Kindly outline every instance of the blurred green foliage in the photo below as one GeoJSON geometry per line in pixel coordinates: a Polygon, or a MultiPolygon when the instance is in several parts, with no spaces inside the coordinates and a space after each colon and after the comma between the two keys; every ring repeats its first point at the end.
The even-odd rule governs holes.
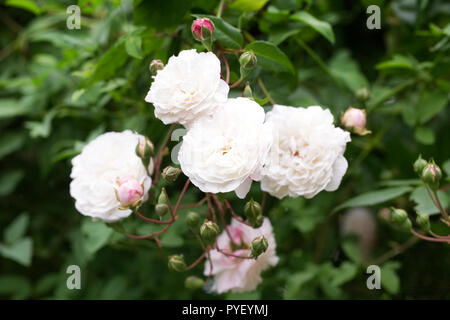
{"type": "MultiPolygon", "coordinates": [[[[143,101],[152,80],[148,69],[151,59],[166,60],[183,49],[202,47],[190,36],[190,25],[194,16],[216,15],[219,0],[138,0],[132,1],[78,0],[81,11],[81,30],[66,28],[67,8],[72,1],[9,0],[1,2],[0,65],[0,297],[18,299],[135,299],[244,298],[249,299],[450,298],[450,257],[448,244],[420,242],[381,264],[383,290],[367,290],[366,261],[362,258],[354,239],[342,236],[339,231],[339,220],[346,207],[371,206],[374,217],[379,209],[392,205],[433,215],[438,213],[412,169],[412,163],[419,153],[435,159],[442,167],[448,184],[450,172],[450,108],[450,2],[442,0],[315,1],[307,0],[227,0],[221,19],[215,17],[217,47],[253,49],[260,64],[249,76],[254,96],[262,100],[266,95],[256,83],[260,77],[277,104],[297,106],[320,105],[329,108],[337,120],[348,106],[366,108],[371,136],[353,136],[346,153],[349,169],[338,192],[320,194],[311,200],[286,198],[281,201],[269,197],[264,209],[274,226],[280,263],[263,274],[265,280],[254,293],[213,295],[200,290],[194,291],[184,288],[184,279],[190,275],[202,276],[202,266],[189,273],[173,273],[167,269],[167,256],[183,252],[187,260],[194,260],[201,251],[185,223],[177,223],[161,238],[162,250],[149,240],[130,240],[103,223],[92,221],[76,212],[69,191],[71,160],[89,140],[106,131],[135,130],[148,136],[158,146],[168,130],[154,115],[152,106],[143,101]],[[366,7],[375,3],[381,7],[381,30],[366,28],[366,7]],[[68,290],[66,268],[74,264],[81,266],[82,290],[68,290]]],[[[392,228],[378,218],[377,241],[371,257],[378,257],[410,239],[410,234],[392,228]]],[[[128,228],[142,234],[159,229],[130,217],[126,222],[128,228]]],[[[230,55],[231,83],[239,78],[238,56],[230,55]]],[[[186,202],[199,201],[200,193],[191,187],[186,196],[186,202]]],[[[236,211],[242,214],[244,203],[226,194],[236,211]]],[[[168,186],[170,197],[176,199],[183,183],[168,186]]],[[[433,219],[431,224],[443,235],[450,230],[433,219]]],[[[450,203],[449,189],[439,192],[445,207],[450,203]]],[[[260,187],[254,184],[250,194],[256,199],[261,199],[260,187]]],[[[242,90],[234,89],[230,96],[239,96],[242,90]]],[[[146,215],[153,215],[152,206],[147,206],[146,215]]]]}

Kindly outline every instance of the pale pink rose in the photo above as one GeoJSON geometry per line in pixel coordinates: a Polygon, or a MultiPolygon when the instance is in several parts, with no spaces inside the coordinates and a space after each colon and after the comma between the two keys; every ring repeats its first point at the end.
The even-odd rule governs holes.
{"type": "Polygon", "coordinates": [[[341,122],[345,127],[353,129],[354,132],[360,135],[364,135],[370,133],[370,131],[366,130],[366,114],[365,110],[351,107],[349,107],[342,116],[341,118],[341,122]]]}
{"type": "Polygon", "coordinates": [[[135,178],[131,176],[122,179],[118,182],[119,186],[117,190],[118,201],[119,200],[123,207],[131,206],[137,203],[142,198],[143,194],[143,188],[135,178]]]}
{"type": "Polygon", "coordinates": [[[230,226],[227,227],[234,244],[240,248],[232,251],[230,239],[225,230],[217,239],[216,244],[220,249],[238,256],[248,257],[251,253],[251,242],[255,237],[266,236],[269,245],[267,250],[256,259],[244,259],[225,255],[215,249],[210,251],[212,267],[208,259],[205,265],[204,274],[207,276],[211,274],[214,278],[211,290],[218,293],[228,292],[226,291],[236,292],[253,291],[262,281],[261,273],[268,268],[277,264],[279,259],[276,255],[276,245],[271,223],[269,219],[265,218],[261,227],[256,229],[239,222],[233,218],[230,226]]]}

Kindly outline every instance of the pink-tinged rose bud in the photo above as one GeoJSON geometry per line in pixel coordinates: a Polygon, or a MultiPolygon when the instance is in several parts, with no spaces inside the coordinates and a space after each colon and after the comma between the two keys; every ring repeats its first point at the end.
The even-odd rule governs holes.
{"type": "Polygon", "coordinates": [[[150,73],[155,76],[158,70],[162,70],[164,67],[164,65],[162,61],[160,60],[154,59],[156,60],[152,60],[149,66],[150,73]]]}
{"type": "Polygon", "coordinates": [[[118,182],[119,186],[117,190],[117,197],[123,207],[136,206],[141,199],[143,195],[143,188],[141,184],[137,180],[130,176],[119,180],[118,182]]]}
{"type": "Polygon", "coordinates": [[[211,20],[207,18],[199,18],[201,19],[196,19],[192,24],[191,29],[193,37],[198,41],[204,41],[210,39],[214,31],[214,26],[211,20]]]}
{"type": "Polygon", "coordinates": [[[365,128],[366,124],[366,115],[365,110],[351,107],[349,107],[345,112],[341,118],[341,123],[346,127],[351,129],[356,133],[360,135],[365,135],[371,132],[365,128]]]}

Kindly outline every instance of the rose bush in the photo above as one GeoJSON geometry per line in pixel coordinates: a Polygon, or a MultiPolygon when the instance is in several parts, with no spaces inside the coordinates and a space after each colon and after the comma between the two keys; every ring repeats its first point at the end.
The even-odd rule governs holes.
{"type": "Polygon", "coordinates": [[[64,1],[6,1],[1,4],[0,59],[0,156],[0,297],[44,299],[322,299],[448,298],[449,171],[448,124],[449,15],[445,1],[378,0],[380,29],[370,29],[367,1],[344,2],[213,0],[77,1],[81,13],[79,29],[64,1]],[[379,265],[382,276],[380,291],[367,289],[367,265],[379,265]],[[67,266],[81,266],[82,290],[67,289],[67,266]]]}

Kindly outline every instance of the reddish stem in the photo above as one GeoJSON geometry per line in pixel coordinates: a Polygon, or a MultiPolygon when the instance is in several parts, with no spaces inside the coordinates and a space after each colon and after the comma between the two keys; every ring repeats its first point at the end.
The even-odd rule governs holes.
{"type": "Polygon", "coordinates": [[[227,84],[229,84],[230,72],[229,64],[225,55],[223,55],[222,58],[224,62],[226,70],[226,76],[225,80],[227,84]]]}
{"type": "Polygon", "coordinates": [[[157,184],[160,174],[160,170],[162,162],[162,155],[167,144],[175,127],[176,124],[172,124],[169,129],[169,130],[166,135],[155,160],[155,175],[152,184],[155,185],[157,184]]]}
{"type": "Polygon", "coordinates": [[[197,259],[189,266],[185,269],[187,270],[185,271],[193,269],[196,266],[204,259],[207,254],[206,250],[205,252],[203,252],[201,256],[197,259]]]}
{"type": "Polygon", "coordinates": [[[170,224],[172,223],[174,219],[172,219],[164,221],[148,218],[144,216],[137,211],[135,211],[135,214],[141,219],[147,222],[157,224],[170,224]]]}
{"type": "Polygon", "coordinates": [[[227,252],[222,249],[218,248],[217,244],[216,247],[215,245],[217,251],[218,251],[224,255],[237,258],[244,259],[255,259],[252,257],[246,256],[242,256],[236,255],[232,253],[229,253],[227,252]]]}
{"type": "Polygon", "coordinates": [[[236,244],[233,240],[233,239],[229,231],[226,223],[224,218],[225,212],[217,196],[213,195],[212,196],[219,211],[220,219],[221,217],[221,222],[225,230],[227,235],[232,243],[236,244]]]}
{"type": "Polygon", "coordinates": [[[229,86],[230,88],[231,89],[239,85],[243,80],[243,78],[241,78],[234,83],[229,86]]]}
{"type": "Polygon", "coordinates": [[[249,223],[244,220],[239,216],[235,213],[228,201],[225,199],[224,198],[224,202],[227,208],[233,217],[234,218],[241,223],[245,224],[251,227],[252,227],[249,223]]]}
{"type": "MultiPolygon", "coordinates": [[[[172,221],[171,223],[167,225],[162,229],[156,232],[150,234],[144,235],[134,235],[126,233],[123,234],[126,236],[132,239],[144,239],[151,238],[163,233],[168,230],[168,229],[171,225],[176,219],[177,218],[176,213],[180,205],[182,199],[189,185],[190,181],[188,178],[182,190],[175,206],[173,210],[172,217],[173,215],[172,221]]],[[[169,200],[168,198],[168,202],[169,204],[169,200]]]]}
{"type": "Polygon", "coordinates": [[[450,243],[450,239],[442,239],[436,238],[425,236],[419,233],[412,229],[411,231],[415,236],[419,238],[427,241],[438,242],[445,242],[450,243]]]}

